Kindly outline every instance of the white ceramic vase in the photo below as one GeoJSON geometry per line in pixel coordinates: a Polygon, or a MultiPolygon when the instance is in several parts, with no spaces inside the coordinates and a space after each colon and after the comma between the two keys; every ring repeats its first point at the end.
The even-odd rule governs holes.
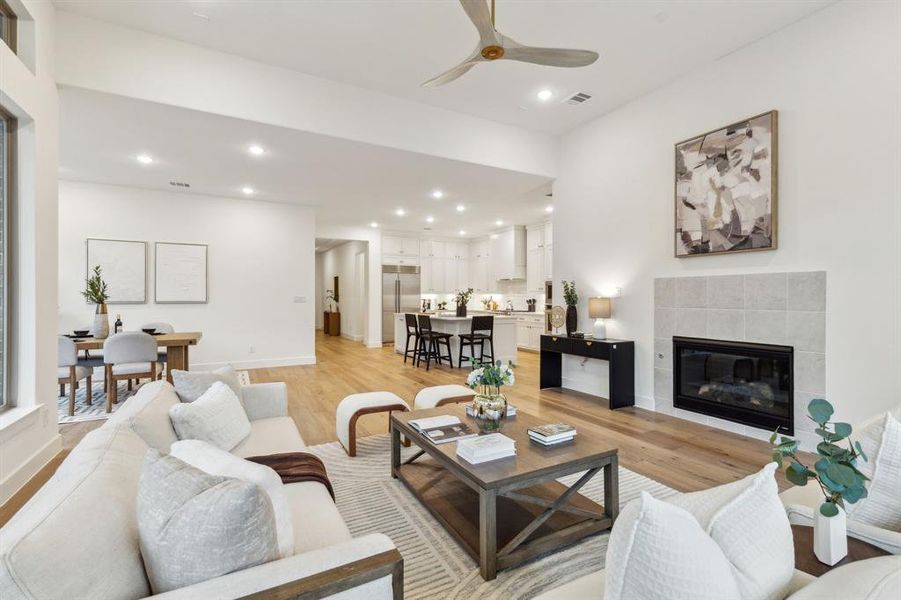
{"type": "Polygon", "coordinates": [[[837,515],[830,517],[824,516],[817,507],[814,520],[814,553],[818,560],[830,566],[835,565],[847,555],[847,524],[845,511],[839,507],[837,515]]]}

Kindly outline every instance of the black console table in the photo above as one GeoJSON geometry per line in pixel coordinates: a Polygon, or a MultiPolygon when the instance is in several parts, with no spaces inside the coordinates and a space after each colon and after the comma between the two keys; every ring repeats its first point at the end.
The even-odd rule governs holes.
{"type": "Polygon", "coordinates": [[[541,335],[540,360],[540,389],[562,387],[562,358],[564,354],[609,361],[609,407],[613,409],[634,406],[634,342],[630,341],[609,339],[603,340],[570,338],[564,335],[541,335]]]}

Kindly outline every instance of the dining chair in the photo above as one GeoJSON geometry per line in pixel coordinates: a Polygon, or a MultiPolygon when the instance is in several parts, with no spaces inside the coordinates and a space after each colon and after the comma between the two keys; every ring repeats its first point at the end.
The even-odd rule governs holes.
{"type": "MultiPolygon", "coordinates": [[[[154,329],[156,333],[171,334],[175,332],[174,328],[170,323],[162,322],[152,322],[141,325],[141,330],[154,329]]],[[[165,369],[168,369],[167,350],[166,348],[159,348],[157,361],[160,366],[157,379],[162,379],[165,369]]]]}
{"type": "Polygon", "coordinates": [[[479,353],[479,362],[484,362],[485,356],[485,343],[488,342],[490,346],[490,352],[489,356],[493,364],[494,360],[494,348],[493,337],[494,315],[486,316],[474,316],[471,320],[471,328],[470,333],[459,333],[460,341],[458,364],[461,368],[464,360],[468,360],[473,364],[476,356],[476,348],[478,345],[479,353]],[[470,352],[470,356],[463,356],[463,350],[464,346],[469,346],[470,352]]]}
{"type": "Polygon", "coordinates": [[[78,352],[75,342],[70,338],[63,336],[58,336],[58,382],[60,386],[60,398],[66,395],[65,385],[69,384],[69,395],[68,416],[74,416],[74,412],[78,383],[81,379],[86,379],[86,401],[89,406],[92,402],[92,370],[84,366],[78,365],[78,352]]]}
{"type": "Polygon", "coordinates": [[[107,412],[112,412],[112,404],[117,403],[118,381],[127,380],[130,390],[132,380],[138,381],[142,378],[156,379],[157,361],[158,356],[156,340],[151,335],[141,332],[122,332],[111,336],[105,340],[103,348],[105,367],[105,375],[108,382],[107,405],[107,412]]]}

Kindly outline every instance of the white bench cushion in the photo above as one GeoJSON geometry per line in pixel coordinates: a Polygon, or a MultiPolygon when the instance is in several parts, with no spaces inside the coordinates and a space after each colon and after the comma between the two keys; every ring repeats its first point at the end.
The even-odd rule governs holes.
{"type": "Polygon", "coordinates": [[[382,391],[348,395],[339,403],[336,413],[336,433],[339,440],[345,449],[349,448],[349,424],[353,415],[363,409],[385,407],[396,405],[402,405],[409,411],[407,403],[394,393],[382,391]]]}
{"type": "Polygon", "coordinates": [[[465,386],[457,384],[444,385],[427,387],[418,392],[414,401],[414,410],[419,410],[433,408],[442,400],[455,397],[464,396],[472,396],[475,391],[465,386]]]}
{"type": "Polygon", "coordinates": [[[275,417],[251,421],[251,433],[243,442],[233,449],[232,453],[240,457],[258,456],[271,454],[304,451],[306,447],[292,418],[288,417],[275,417]]]}

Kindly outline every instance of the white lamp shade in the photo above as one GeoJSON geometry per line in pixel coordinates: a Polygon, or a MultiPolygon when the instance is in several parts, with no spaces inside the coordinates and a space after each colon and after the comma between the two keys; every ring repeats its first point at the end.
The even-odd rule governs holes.
{"type": "Polygon", "coordinates": [[[611,317],[612,311],[611,299],[604,297],[593,297],[589,299],[588,312],[589,310],[589,318],[594,319],[605,319],[611,317]]]}

